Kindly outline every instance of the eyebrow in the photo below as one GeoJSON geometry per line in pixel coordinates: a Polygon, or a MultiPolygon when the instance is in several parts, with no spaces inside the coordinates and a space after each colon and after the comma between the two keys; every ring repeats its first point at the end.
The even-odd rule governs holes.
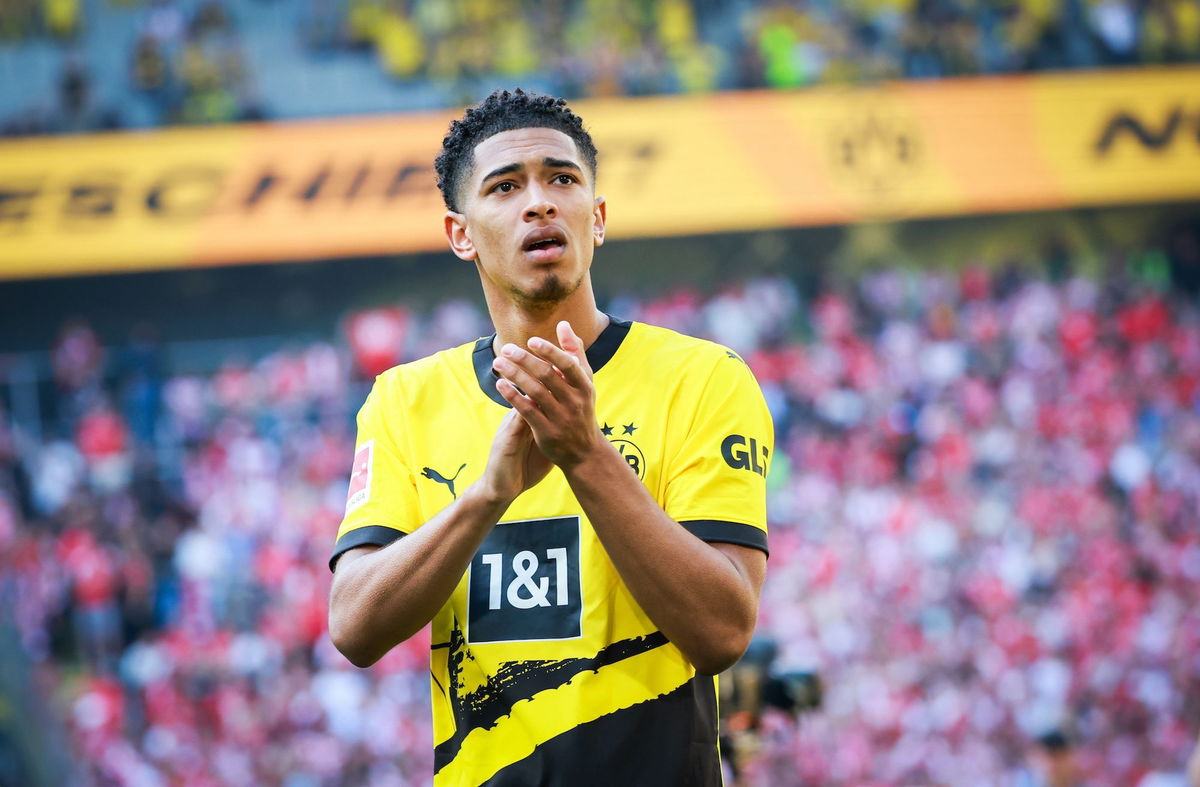
{"type": "Polygon", "coordinates": [[[571,169],[578,172],[582,171],[578,164],[570,160],[552,158],[550,157],[544,158],[542,163],[549,168],[560,168],[571,169]]]}
{"type": "MultiPolygon", "coordinates": [[[[514,162],[497,168],[486,174],[480,183],[486,183],[492,179],[498,177],[505,175],[523,171],[525,168],[524,164],[514,162]]],[[[581,166],[570,160],[547,157],[542,160],[543,165],[550,168],[565,169],[569,169],[578,172],[582,172],[581,166]]]]}
{"type": "Polygon", "coordinates": [[[525,165],[518,163],[510,163],[494,170],[484,176],[481,183],[485,183],[494,178],[512,173],[522,171],[525,165]]]}

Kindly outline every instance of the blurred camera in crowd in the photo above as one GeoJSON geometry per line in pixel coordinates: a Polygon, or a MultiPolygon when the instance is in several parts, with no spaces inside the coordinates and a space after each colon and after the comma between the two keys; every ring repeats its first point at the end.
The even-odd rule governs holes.
{"type": "Polygon", "coordinates": [[[738,714],[750,713],[757,719],[765,708],[773,708],[798,715],[821,707],[823,696],[823,685],[819,674],[809,671],[778,671],[774,668],[779,648],[771,638],[755,637],[740,660],[724,674],[720,682],[722,715],[727,720],[738,714]]]}
{"type": "Polygon", "coordinates": [[[807,712],[820,709],[825,688],[819,674],[809,671],[778,671],[775,665],[779,648],[771,638],[755,637],[740,660],[722,675],[719,682],[722,739],[721,745],[724,758],[732,769],[735,782],[739,771],[762,747],[759,735],[764,713],[771,708],[798,717],[807,712]]]}

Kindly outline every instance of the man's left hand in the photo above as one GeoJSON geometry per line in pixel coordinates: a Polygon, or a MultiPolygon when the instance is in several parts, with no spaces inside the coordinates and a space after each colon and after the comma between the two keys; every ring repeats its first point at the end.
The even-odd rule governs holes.
{"type": "Polygon", "coordinates": [[[560,346],[539,337],[530,338],[527,350],[511,343],[502,347],[492,366],[501,378],[496,388],[529,425],[539,448],[546,457],[561,468],[567,469],[581,462],[604,443],[595,420],[595,390],[590,369],[582,342],[567,321],[561,321],[556,328],[560,346]]]}

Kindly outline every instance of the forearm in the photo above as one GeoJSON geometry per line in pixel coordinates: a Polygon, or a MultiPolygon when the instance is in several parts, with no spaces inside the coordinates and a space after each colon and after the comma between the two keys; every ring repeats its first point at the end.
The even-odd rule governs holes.
{"type": "Polygon", "coordinates": [[[507,507],[507,503],[485,494],[477,484],[464,491],[457,500],[420,528],[383,548],[339,563],[331,589],[329,621],[331,638],[338,649],[358,666],[370,666],[397,644],[407,639],[429,622],[448,599],[464,573],[479,545],[507,507]]]}
{"type": "Polygon", "coordinates": [[[606,446],[564,473],[571,487],[631,594],[659,629],[678,646],[701,673],[716,674],[731,665],[746,648],[756,623],[758,590],[761,579],[744,575],[737,564],[719,549],[695,537],[668,516],[613,449],[606,446]]]}

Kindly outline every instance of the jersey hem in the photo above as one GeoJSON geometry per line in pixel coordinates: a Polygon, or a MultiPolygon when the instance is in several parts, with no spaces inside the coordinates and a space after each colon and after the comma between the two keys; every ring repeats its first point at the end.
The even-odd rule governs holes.
{"type": "Polygon", "coordinates": [[[334,571],[338,560],[344,553],[354,548],[367,545],[386,546],[406,534],[405,532],[391,527],[379,525],[369,525],[350,530],[337,539],[334,549],[329,561],[330,572],[334,571]]]}

